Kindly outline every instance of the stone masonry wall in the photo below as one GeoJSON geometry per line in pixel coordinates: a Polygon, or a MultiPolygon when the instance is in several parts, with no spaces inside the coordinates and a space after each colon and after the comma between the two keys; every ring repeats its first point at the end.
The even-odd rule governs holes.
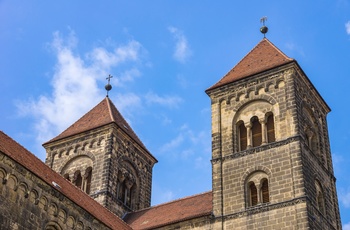
{"type": "Polygon", "coordinates": [[[212,102],[212,121],[213,155],[212,161],[213,169],[213,210],[216,220],[221,220],[221,214],[224,218],[224,226],[228,229],[253,229],[257,229],[258,225],[263,229],[306,229],[308,225],[307,200],[304,181],[302,156],[301,155],[301,144],[304,140],[298,135],[299,130],[298,121],[298,110],[295,93],[294,74],[297,68],[294,63],[286,65],[261,74],[235,82],[209,92],[212,102]],[[238,144],[238,135],[236,125],[238,121],[242,121],[246,124],[250,122],[250,117],[257,116],[261,121],[267,113],[272,113],[274,117],[275,135],[275,142],[265,144],[240,151],[238,144]],[[261,172],[267,175],[269,186],[269,202],[250,207],[248,201],[247,178],[255,172],[261,172]]]}
{"type": "Polygon", "coordinates": [[[336,188],[329,142],[328,130],[326,116],[330,110],[316,90],[304,75],[300,72],[295,72],[294,76],[296,92],[296,98],[298,110],[299,130],[303,140],[301,148],[306,193],[309,199],[308,205],[311,227],[314,229],[341,229],[340,218],[336,188]],[[322,189],[325,207],[325,213],[319,210],[316,198],[317,195],[315,183],[317,181],[321,182],[322,189]]]}
{"type": "Polygon", "coordinates": [[[121,217],[127,212],[149,207],[151,203],[152,168],[155,163],[155,159],[149,156],[149,154],[113,123],[95,130],[84,132],[78,135],[45,145],[47,153],[46,165],[47,164],[63,176],[69,170],[71,179],[75,171],[79,169],[84,169],[92,165],[92,175],[90,195],[102,205],[121,217]],[[137,190],[132,199],[131,205],[125,205],[118,197],[117,190],[119,177],[122,172],[126,174],[127,170],[131,174],[137,188],[137,190]]]}
{"type": "Polygon", "coordinates": [[[72,202],[59,192],[15,162],[0,152],[0,229],[36,229],[40,230],[45,229],[54,229],[51,227],[59,227],[56,229],[109,229],[109,228],[72,202]]]}

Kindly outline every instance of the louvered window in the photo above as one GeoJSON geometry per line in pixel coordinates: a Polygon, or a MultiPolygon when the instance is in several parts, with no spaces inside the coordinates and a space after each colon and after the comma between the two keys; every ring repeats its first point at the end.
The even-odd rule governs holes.
{"type": "Polygon", "coordinates": [[[268,203],[269,201],[269,193],[268,180],[266,179],[264,179],[262,183],[261,190],[262,199],[262,203],[268,203]]]}
{"type": "Polygon", "coordinates": [[[82,184],[82,177],[80,171],[76,171],[75,174],[74,180],[75,178],[74,184],[79,188],[81,188],[82,184]]]}
{"type": "Polygon", "coordinates": [[[266,125],[267,127],[267,140],[268,138],[267,142],[270,143],[275,141],[275,136],[274,119],[272,114],[268,116],[266,125]]]}
{"type": "Polygon", "coordinates": [[[239,126],[239,137],[240,147],[240,151],[246,150],[247,148],[247,130],[244,124],[245,123],[241,123],[239,126]]]}
{"type": "Polygon", "coordinates": [[[250,199],[250,206],[254,206],[258,204],[258,196],[257,189],[254,183],[255,182],[251,182],[249,185],[250,199]]]}
{"type": "Polygon", "coordinates": [[[262,143],[262,130],[261,125],[257,117],[253,117],[251,123],[252,121],[252,143],[253,147],[260,146],[262,143]]]}

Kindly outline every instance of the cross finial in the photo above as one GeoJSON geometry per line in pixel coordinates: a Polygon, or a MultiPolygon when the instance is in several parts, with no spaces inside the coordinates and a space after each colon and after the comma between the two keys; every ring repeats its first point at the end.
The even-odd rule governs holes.
{"type": "Polygon", "coordinates": [[[110,75],[106,78],[108,81],[107,86],[106,84],[105,88],[107,92],[107,95],[106,95],[108,98],[108,93],[112,88],[111,83],[110,85],[110,80],[113,76],[109,74],[110,75]]]}
{"type": "Polygon", "coordinates": [[[265,22],[267,21],[267,17],[265,16],[261,18],[260,21],[263,25],[260,29],[260,32],[264,34],[264,39],[265,37],[265,35],[268,31],[268,27],[265,26],[265,22]]]}

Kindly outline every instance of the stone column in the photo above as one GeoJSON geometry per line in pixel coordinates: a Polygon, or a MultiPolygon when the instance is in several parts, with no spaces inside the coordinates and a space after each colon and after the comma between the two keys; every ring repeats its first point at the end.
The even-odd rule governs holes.
{"type": "Polygon", "coordinates": [[[245,127],[247,128],[247,149],[252,147],[252,130],[251,132],[252,124],[250,123],[246,124],[245,123],[245,127]]]}
{"type": "Polygon", "coordinates": [[[267,135],[266,122],[264,118],[263,119],[259,119],[259,123],[261,124],[262,132],[262,145],[267,143],[267,135]]]}

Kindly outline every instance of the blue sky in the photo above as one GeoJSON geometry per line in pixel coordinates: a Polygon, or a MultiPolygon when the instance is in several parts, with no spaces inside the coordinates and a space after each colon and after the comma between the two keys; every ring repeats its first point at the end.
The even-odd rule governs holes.
{"type": "Polygon", "coordinates": [[[106,97],[104,87],[108,73],[114,76],[111,80],[113,88],[109,96],[147,147],[159,161],[154,167],[152,204],[156,204],[211,190],[211,128],[210,101],[204,90],[214,84],[223,76],[261,40],[262,36],[259,31],[261,17],[267,16],[268,39],[290,57],[295,58],[333,111],[327,116],[342,222],[345,230],[350,230],[350,160],[349,156],[350,122],[346,114],[350,114],[349,94],[350,74],[350,0],[325,1],[276,1],[216,1],[202,0],[186,1],[182,0],[172,1],[165,0],[143,1],[36,1],[0,0],[0,129],[20,143],[41,159],[45,160],[45,152],[41,144],[58,134],[106,97]]]}

